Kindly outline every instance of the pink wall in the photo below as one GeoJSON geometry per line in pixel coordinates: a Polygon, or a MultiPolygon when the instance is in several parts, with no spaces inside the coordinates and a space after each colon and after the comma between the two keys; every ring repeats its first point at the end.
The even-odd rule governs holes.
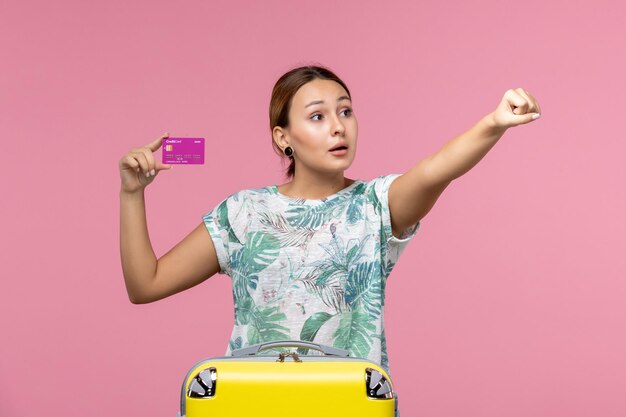
{"type": "Polygon", "coordinates": [[[2,132],[0,330],[0,416],[176,416],[180,384],[187,369],[200,358],[224,354],[233,319],[230,278],[219,275],[186,292],[150,305],[131,305],[125,292],[119,254],[119,158],[131,148],[147,144],[167,130],[173,136],[206,136],[208,164],[162,172],[146,191],[148,224],[155,253],[160,257],[201,222],[201,216],[234,190],[284,182],[269,138],[268,107],[272,85],[280,75],[298,64],[321,63],[336,71],[351,88],[360,133],[358,157],[345,176],[366,179],[388,173],[402,173],[495,109],[506,89],[521,87],[531,92],[542,106],[542,119],[511,129],[477,167],[451,185],[425,220],[392,274],[388,288],[386,320],[390,359],[403,416],[570,416],[624,416],[626,383],[626,256],[626,187],[623,94],[626,89],[624,5],[617,1],[541,1],[509,2],[486,0],[468,2],[381,2],[199,1],[19,2],[3,3],[0,12],[0,125],[2,132]]]}

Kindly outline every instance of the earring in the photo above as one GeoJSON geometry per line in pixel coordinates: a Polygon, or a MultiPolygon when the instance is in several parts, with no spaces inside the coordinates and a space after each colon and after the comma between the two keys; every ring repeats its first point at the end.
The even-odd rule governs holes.
{"type": "Polygon", "coordinates": [[[284,149],[284,153],[287,157],[291,157],[293,154],[293,149],[289,146],[284,149]]]}

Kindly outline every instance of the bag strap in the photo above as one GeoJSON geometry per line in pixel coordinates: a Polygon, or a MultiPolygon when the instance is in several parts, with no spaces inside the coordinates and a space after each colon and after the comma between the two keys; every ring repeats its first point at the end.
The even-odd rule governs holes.
{"type": "Polygon", "coordinates": [[[260,351],[273,348],[282,347],[293,347],[314,349],[320,351],[327,356],[349,357],[349,351],[325,345],[309,342],[297,340],[280,340],[271,342],[261,343],[243,348],[237,349],[232,351],[232,356],[236,357],[251,356],[258,354],[260,351]]]}

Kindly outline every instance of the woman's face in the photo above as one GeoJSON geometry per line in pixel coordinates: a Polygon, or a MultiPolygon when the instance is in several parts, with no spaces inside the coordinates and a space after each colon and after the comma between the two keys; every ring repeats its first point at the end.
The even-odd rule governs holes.
{"type": "Polygon", "coordinates": [[[296,161],[296,171],[304,169],[326,173],[333,173],[342,172],[350,166],[355,156],[358,131],[357,120],[352,111],[352,104],[345,89],[337,82],[329,80],[316,79],[302,85],[293,97],[289,115],[290,127],[286,130],[288,134],[288,142],[294,151],[294,157],[296,161]],[[346,151],[331,152],[331,149],[341,146],[347,147],[346,151]]]}

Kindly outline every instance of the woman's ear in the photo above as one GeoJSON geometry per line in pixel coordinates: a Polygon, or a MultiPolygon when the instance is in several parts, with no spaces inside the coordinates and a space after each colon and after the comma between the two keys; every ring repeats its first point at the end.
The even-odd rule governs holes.
{"type": "Polygon", "coordinates": [[[278,126],[274,127],[274,128],[272,133],[274,142],[279,146],[279,148],[283,149],[288,146],[289,146],[289,144],[287,140],[287,136],[285,131],[282,127],[278,126]]]}

